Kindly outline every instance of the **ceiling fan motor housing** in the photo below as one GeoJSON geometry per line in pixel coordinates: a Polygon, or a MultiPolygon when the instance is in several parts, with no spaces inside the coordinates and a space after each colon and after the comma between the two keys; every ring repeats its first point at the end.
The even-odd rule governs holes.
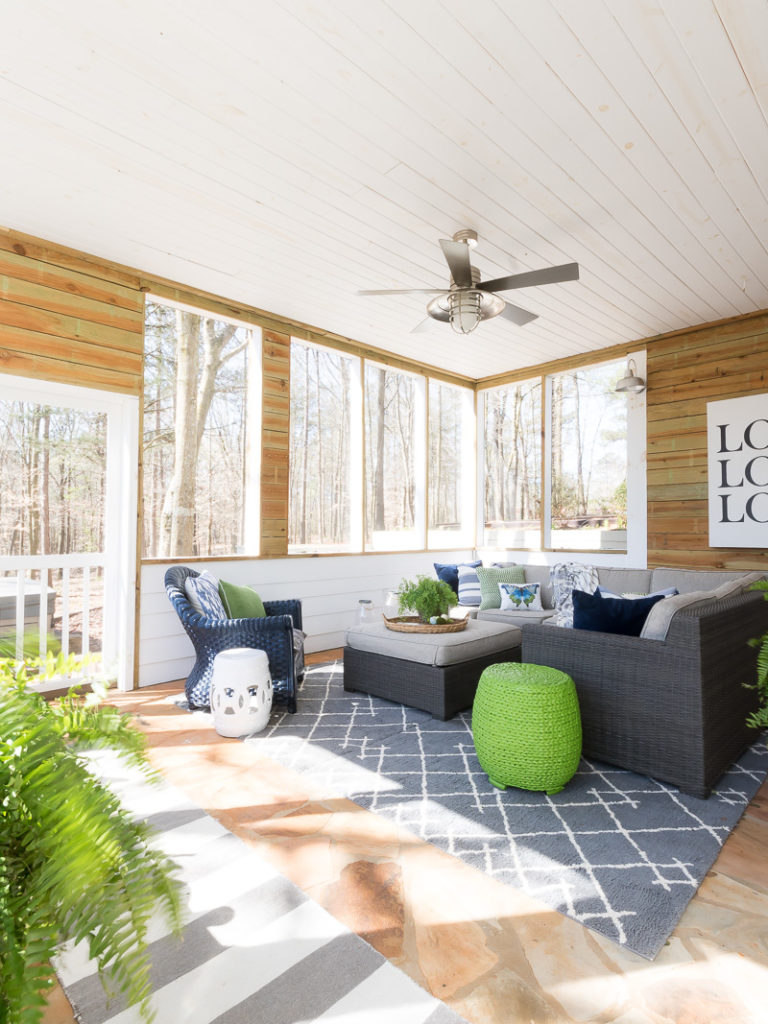
{"type": "MultiPolygon", "coordinates": [[[[496,316],[504,309],[505,303],[501,297],[488,292],[484,292],[472,287],[458,288],[452,277],[450,291],[442,294],[431,300],[427,306],[427,314],[434,319],[444,322],[450,322],[454,330],[460,334],[469,334],[474,330],[478,323],[496,316]]],[[[471,267],[472,285],[479,285],[481,277],[480,272],[477,268],[471,267]]]]}

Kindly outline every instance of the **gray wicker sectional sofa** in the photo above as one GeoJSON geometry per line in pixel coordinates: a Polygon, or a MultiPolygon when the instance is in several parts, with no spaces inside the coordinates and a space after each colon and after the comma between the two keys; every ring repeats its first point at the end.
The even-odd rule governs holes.
{"type": "Polygon", "coordinates": [[[574,678],[581,707],[585,755],[678,786],[684,793],[705,799],[725,769],[758,737],[744,722],[756,705],[756,692],[743,686],[755,680],[756,651],[747,642],[768,630],[768,604],[760,593],[744,589],[762,574],[661,568],[651,570],[599,568],[599,583],[615,593],[651,593],[674,585],[680,596],[667,597],[652,608],[640,637],[553,626],[552,593],[549,582],[549,566],[525,566],[526,581],[541,583],[542,612],[479,611],[477,618],[522,627],[522,661],[559,668],[574,678]]]}

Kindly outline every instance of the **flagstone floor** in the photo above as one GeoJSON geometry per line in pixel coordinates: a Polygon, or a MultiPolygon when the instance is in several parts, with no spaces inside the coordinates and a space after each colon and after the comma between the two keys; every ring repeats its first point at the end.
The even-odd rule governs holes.
{"type": "MultiPolygon", "coordinates": [[[[474,1024],[761,1024],[768,1024],[768,782],[760,789],[657,960],[652,964],[421,841],[345,799],[324,792],[311,780],[256,754],[252,746],[219,737],[203,719],[179,710],[168,699],[183,687],[174,682],[115,696],[115,703],[135,715],[148,737],[152,761],[168,781],[181,789],[410,976],[474,1024]]],[[[73,1024],[72,1012],[60,988],[52,992],[44,1024],[73,1024]]],[[[314,662],[332,660],[340,651],[312,656],[314,662]]]]}

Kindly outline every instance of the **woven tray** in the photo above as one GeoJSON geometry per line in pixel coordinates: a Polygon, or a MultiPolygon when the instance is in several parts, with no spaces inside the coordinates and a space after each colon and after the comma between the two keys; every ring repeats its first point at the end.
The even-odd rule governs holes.
{"type": "Polygon", "coordinates": [[[393,631],[412,633],[424,633],[429,634],[458,632],[465,629],[469,618],[468,613],[463,619],[459,619],[447,624],[432,624],[420,622],[417,616],[389,618],[383,616],[386,627],[393,631]]]}

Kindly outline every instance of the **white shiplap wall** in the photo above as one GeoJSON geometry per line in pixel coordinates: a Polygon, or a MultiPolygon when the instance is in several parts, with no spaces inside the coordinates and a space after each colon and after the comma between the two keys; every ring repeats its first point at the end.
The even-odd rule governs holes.
{"type": "MultiPolygon", "coordinates": [[[[358,600],[367,598],[382,604],[387,590],[396,588],[401,579],[421,573],[432,575],[434,562],[458,562],[472,557],[471,550],[452,552],[413,553],[224,561],[194,564],[199,571],[206,569],[218,577],[235,583],[253,585],[265,600],[301,598],[308,653],[343,646],[345,630],[356,621],[358,600]]],[[[141,571],[141,609],[139,633],[139,686],[186,678],[194,662],[191,644],[165,594],[163,581],[167,564],[145,563],[141,571]]]]}

